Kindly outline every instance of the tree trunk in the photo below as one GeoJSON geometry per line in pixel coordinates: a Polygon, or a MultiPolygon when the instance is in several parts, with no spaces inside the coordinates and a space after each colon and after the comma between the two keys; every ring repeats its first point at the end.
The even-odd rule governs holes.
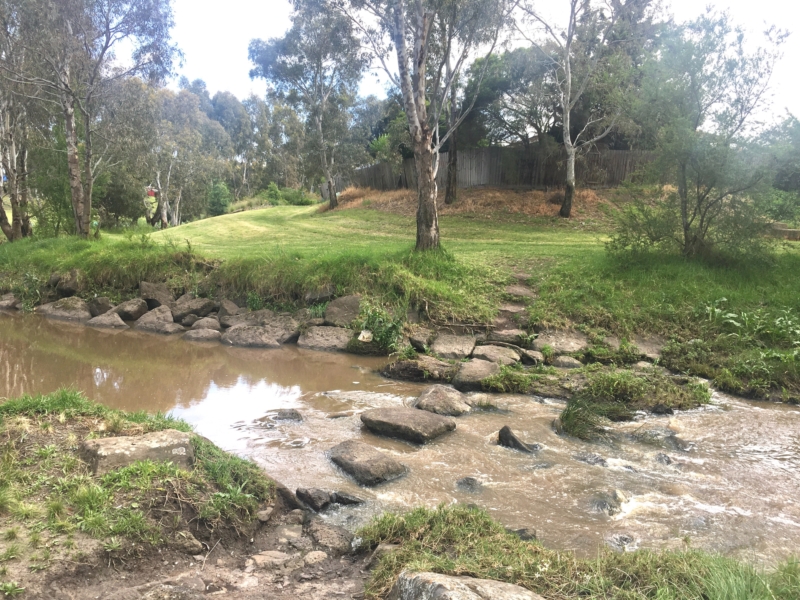
{"type": "Polygon", "coordinates": [[[681,222],[683,233],[683,247],[682,251],[685,256],[693,256],[697,251],[697,240],[691,229],[691,224],[688,213],[688,188],[686,167],[686,163],[680,163],[678,171],[678,195],[680,204],[681,216],[681,222]]]}
{"type": "Polygon", "coordinates": [[[573,200],[575,188],[575,171],[576,149],[570,145],[567,145],[567,154],[566,183],[564,200],[558,215],[564,218],[570,218],[573,200]]]}
{"type": "Polygon", "coordinates": [[[166,199],[162,199],[160,202],[160,227],[162,230],[167,229],[169,225],[168,218],[168,203],[166,199]]]}
{"type": "Polygon", "coordinates": [[[453,130],[451,134],[448,154],[447,181],[445,199],[445,204],[454,204],[457,200],[458,172],[457,137],[457,130],[453,130]]]}
{"type": "MultiPolygon", "coordinates": [[[[28,151],[25,145],[21,149],[18,161],[19,167],[18,180],[20,203],[20,210],[22,218],[22,237],[30,237],[32,234],[32,230],[28,208],[28,197],[29,193],[27,175],[27,165],[28,151]]],[[[27,128],[23,127],[23,140],[27,143],[27,128]]]]}
{"type": "Polygon", "coordinates": [[[84,121],[84,171],[84,199],[82,216],[83,228],[87,236],[90,231],[91,225],[91,217],[93,182],[94,181],[92,164],[93,158],[93,145],[91,125],[93,118],[88,109],[83,111],[84,121]]]}
{"type": "Polygon", "coordinates": [[[178,190],[175,201],[175,205],[172,214],[172,226],[176,227],[180,225],[180,210],[182,195],[182,187],[178,190]]]}
{"type": "Polygon", "coordinates": [[[424,250],[437,249],[439,245],[439,233],[437,203],[437,193],[435,157],[431,147],[431,140],[430,135],[421,135],[421,141],[414,143],[414,149],[418,188],[418,200],[416,250],[424,250]]]}
{"type": "Polygon", "coordinates": [[[76,234],[82,237],[88,237],[88,232],[84,227],[84,190],[81,181],[81,175],[80,160],[78,152],[78,139],[75,118],[75,112],[73,100],[62,91],[62,105],[65,121],[65,132],[69,181],[76,234]]]}

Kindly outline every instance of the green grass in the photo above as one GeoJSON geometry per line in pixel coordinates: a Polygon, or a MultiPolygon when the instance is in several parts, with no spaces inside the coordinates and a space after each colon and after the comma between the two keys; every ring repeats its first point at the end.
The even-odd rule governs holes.
{"type": "Polygon", "coordinates": [[[603,550],[594,560],[577,559],[573,553],[550,550],[535,541],[524,541],[491,519],[484,510],[473,507],[443,505],[433,510],[420,508],[403,515],[383,514],[358,532],[369,547],[382,543],[399,543],[401,548],[382,557],[367,585],[366,597],[372,599],[383,598],[402,570],[425,571],[498,580],[522,586],[553,600],[567,599],[664,600],[792,600],[800,597],[800,564],[790,559],[771,572],[763,572],[745,563],[695,550],[672,552],[639,551],[618,554],[603,550]]]}

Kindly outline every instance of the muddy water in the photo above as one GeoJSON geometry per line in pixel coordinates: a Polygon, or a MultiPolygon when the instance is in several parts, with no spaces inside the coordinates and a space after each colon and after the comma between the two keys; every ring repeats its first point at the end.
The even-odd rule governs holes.
{"type": "Polygon", "coordinates": [[[800,412],[794,407],[753,403],[716,394],[710,407],[669,417],[645,416],[620,428],[613,444],[587,444],[555,436],[550,425],[563,406],[559,403],[518,396],[494,396],[500,410],[460,417],[456,431],[422,448],[364,433],[357,414],[364,409],[408,403],[423,386],[387,381],[374,373],[384,360],[313,352],[287,347],[277,350],[249,350],[187,343],[182,340],[133,332],[109,333],[28,316],[2,315],[0,319],[0,397],[49,392],[67,385],[83,391],[91,398],[118,409],[170,412],[192,423],[199,432],[227,449],[253,458],[288,487],[315,487],[352,492],[369,500],[365,506],[332,511],[331,519],[353,528],[381,510],[456,502],[480,504],[508,527],[535,529],[546,545],[592,555],[602,543],[627,541],[627,547],[678,548],[688,541],[695,546],[768,564],[800,551],[800,412]],[[410,468],[407,477],[374,489],[359,488],[334,468],[325,454],[337,442],[356,438],[389,452],[410,468]],[[625,434],[652,427],[669,428],[677,433],[681,448],[636,444],[625,434]],[[496,446],[496,432],[507,423],[526,441],[543,445],[537,455],[525,455],[496,446]],[[609,516],[598,502],[617,490],[627,497],[617,514],[609,516]],[[305,416],[303,422],[277,421],[269,417],[276,408],[296,408],[305,416]],[[455,481],[468,475],[482,482],[478,491],[459,490],[455,481]],[[608,466],[591,465],[575,458],[583,453],[599,454],[608,466]],[[655,459],[662,452],[674,461],[666,466],[655,459]]]}

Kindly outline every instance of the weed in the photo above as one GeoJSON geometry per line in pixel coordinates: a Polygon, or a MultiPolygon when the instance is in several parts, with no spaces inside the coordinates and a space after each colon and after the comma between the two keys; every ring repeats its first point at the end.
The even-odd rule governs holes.
{"type": "Polygon", "coordinates": [[[401,317],[394,317],[382,307],[362,299],[361,305],[360,324],[360,329],[372,332],[374,342],[378,345],[380,349],[388,353],[396,352],[401,337],[403,321],[401,317]]]}
{"type": "Polygon", "coordinates": [[[309,315],[313,318],[323,318],[328,305],[329,303],[325,302],[312,305],[308,307],[309,315]]]}
{"type": "Polygon", "coordinates": [[[42,542],[41,533],[34,531],[29,534],[28,539],[29,546],[33,548],[38,548],[42,542]]]}
{"type": "Polygon", "coordinates": [[[11,560],[16,559],[20,556],[21,552],[20,547],[16,544],[10,544],[0,555],[0,562],[5,562],[11,560]]]}
{"type": "Polygon", "coordinates": [[[25,588],[20,587],[16,582],[4,582],[0,584],[0,592],[6,597],[11,598],[19,595],[25,592],[25,588]]]}
{"type": "Polygon", "coordinates": [[[7,541],[13,541],[17,539],[19,532],[18,528],[14,527],[7,530],[3,535],[3,539],[7,541]]]}
{"type": "Polygon", "coordinates": [[[18,502],[11,508],[11,514],[16,518],[20,520],[27,521],[38,517],[39,513],[39,508],[34,504],[23,502],[18,502]]]}

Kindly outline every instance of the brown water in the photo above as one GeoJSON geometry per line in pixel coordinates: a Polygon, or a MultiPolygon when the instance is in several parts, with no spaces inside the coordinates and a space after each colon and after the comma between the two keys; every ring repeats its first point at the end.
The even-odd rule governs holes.
{"type": "Polygon", "coordinates": [[[222,447],[253,458],[274,477],[290,487],[315,487],[353,492],[369,500],[365,506],[334,511],[330,518],[353,528],[381,510],[459,502],[479,504],[510,528],[533,528],[547,545],[592,555],[598,547],[620,533],[634,539],[627,547],[680,548],[688,538],[693,546],[768,563],[800,552],[800,411],[794,407],[750,402],[715,394],[712,406],[668,417],[647,416],[617,429],[630,432],[640,427],[671,427],[690,448],[686,451],[636,444],[621,436],[614,445],[586,444],[554,435],[550,424],[562,407],[561,403],[507,395],[493,398],[504,411],[479,413],[459,418],[457,431],[421,448],[363,432],[357,413],[369,408],[408,403],[423,386],[386,381],[374,372],[385,360],[306,351],[290,346],[277,350],[232,349],[218,344],[202,345],[136,332],[109,333],[28,316],[0,315],[0,396],[12,397],[25,393],[45,393],[67,385],[83,391],[89,397],[114,408],[169,412],[184,419],[222,447]],[[359,488],[332,466],[325,453],[339,441],[359,438],[396,456],[411,469],[406,477],[374,489],[359,488]],[[544,447],[533,457],[496,446],[496,432],[507,423],[524,439],[544,447]],[[629,498],[618,515],[610,516],[593,508],[597,495],[622,490],[629,498]],[[297,408],[304,415],[304,422],[257,420],[277,408],[297,408]],[[459,490],[455,482],[466,475],[478,478],[484,485],[476,494],[459,490]],[[592,466],[573,458],[583,451],[605,456],[609,467],[592,466]],[[664,466],[654,459],[658,452],[666,452],[676,463],[664,466]]]}

